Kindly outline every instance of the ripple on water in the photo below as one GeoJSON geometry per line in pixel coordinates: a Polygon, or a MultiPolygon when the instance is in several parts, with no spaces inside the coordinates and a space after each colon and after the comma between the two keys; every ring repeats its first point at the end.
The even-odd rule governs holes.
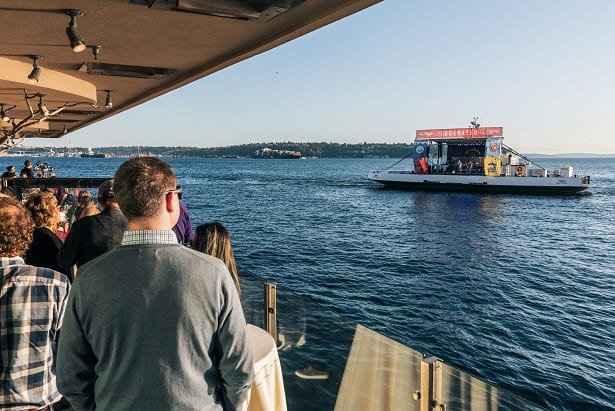
{"type": "MultiPolygon", "coordinates": [[[[615,377],[612,364],[615,353],[615,273],[615,231],[611,222],[615,213],[615,163],[610,159],[551,159],[554,163],[573,164],[576,173],[592,175],[591,195],[559,197],[417,193],[378,189],[364,178],[371,169],[383,169],[395,162],[388,159],[289,161],[198,159],[169,159],[184,189],[184,199],[196,224],[217,219],[230,229],[239,265],[313,300],[316,306],[338,316],[339,333],[310,334],[324,345],[306,344],[305,349],[282,352],[289,390],[297,383],[292,370],[326,358],[341,369],[356,320],[424,353],[435,355],[485,380],[553,410],[615,410],[615,377]]],[[[76,159],[49,159],[56,170],[85,176],[92,170],[76,159]]],[[[331,394],[342,375],[334,375],[330,381],[316,386],[316,394],[332,404],[331,394]]],[[[105,175],[112,175],[121,159],[106,159],[93,164],[105,175]]],[[[288,409],[302,409],[296,402],[288,409]]]]}

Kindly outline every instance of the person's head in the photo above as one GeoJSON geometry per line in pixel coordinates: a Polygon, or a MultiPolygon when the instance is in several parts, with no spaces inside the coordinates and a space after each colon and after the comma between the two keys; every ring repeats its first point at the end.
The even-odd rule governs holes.
{"type": "Polygon", "coordinates": [[[94,202],[92,197],[90,196],[84,196],[79,200],[79,204],[85,209],[86,208],[94,205],[94,202]]]}
{"type": "Polygon", "coordinates": [[[42,191],[33,194],[29,196],[25,204],[26,209],[29,211],[36,227],[46,227],[55,229],[57,226],[60,218],[59,211],[57,207],[57,200],[54,194],[50,192],[42,191]]]}
{"type": "Polygon", "coordinates": [[[77,200],[79,206],[84,207],[93,203],[92,195],[90,191],[88,190],[81,190],[78,195],[77,200]]]}
{"type": "Polygon", "coordinates": [[[80,219],[84,217],[96,215],[100,212],[98,208],[93,204],[93,203],[89,205],[85,207],[84,207],[79,216],[80,219]]]}
{"type": "Polygon", "coordinates": [[[238,292],[241,293],[236,265],[230,235],[224,226],[217,222],[213,222],[201,225],[196,228],[195,234],[192,245],[193,249],[213,256],[223,261],[231,274],[238,292]]]}
{"type": "Polygon", "coordinates": [[[25,160],[24,164],[25,168],[31,168],[32,166],[32,162],[29,160],[25,160]]]}
{"type": "Polygon", "coordinates": [[[26,172],[22,172],[21,174],[20,172],[20,178],[27,178],[29,177],[27,173],[26,172]]]}
{"type": "Polygon", "coordinates": [[[32,240],[33,232],[35,227],[29,212],[25,209],[17,199],[4,195],[0,195],[0,257],[11,257],[22,256],[27,250],[32,240]]]}
{"type": "Polygon", "coordinates": [[[115,195],[113,189],[113,179],[103,182],[98,188],[98,195],[97,193],[98,202],[103,208],[116,203],[115,195]]]}
{"type": "Polygon", "coordinates": [[[11,173],[15,173],[15,166],[11,165],[12,166],[7,166],[7,172],[11,173]]]}
{"type": "Polygon", "coordinates": [[[2,187],[0,190],[0,194],[1,193],[4,195],[12,197],[16,197],[12,190],[10,188],[6,187],[2,187]]]}
{"type": "Polygon", "coordinates": [[[155,157],[137,157],[129,160],[120,165],[114,176],[113,189],[116,200],[126,218],[130,221],[160,218],[164,220],[165,225],[169,225],[169,229],[175,225],[179,216],[179,200],[175,200],[176,194],[176,178],[171,167],[163,161],[155,157]]]}

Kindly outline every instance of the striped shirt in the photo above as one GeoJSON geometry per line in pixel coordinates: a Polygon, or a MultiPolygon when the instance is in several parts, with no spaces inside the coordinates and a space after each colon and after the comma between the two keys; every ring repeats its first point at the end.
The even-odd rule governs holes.
{"type": "Polygon", "coordinates": [[[19,410],[43,407],[61,400],[61,395],[57,389],[52,367],[58,335],[66,307],[70,286],[68,279],[65,275],[47,268],[42,268],[26,265],[21,257],[0,257],[0,410],[19,410]]]}
{"type": "Polygon", "coordinates": [[[158,244],[177,244],[178,242],[176,235],[172,230],[129,230],[124,232],[121,245],[158,244]]]}

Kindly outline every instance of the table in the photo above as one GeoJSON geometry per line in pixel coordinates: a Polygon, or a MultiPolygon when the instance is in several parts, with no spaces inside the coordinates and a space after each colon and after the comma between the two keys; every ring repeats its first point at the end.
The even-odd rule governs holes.
{"type": "Polygon", "coordinates": [[[275,342],[271,335],[259,327],[248,323],[247,328],[248,335],[252,345],[255,377],[244,410],[251,411],[287,411],[287,407],[281,366],[275,342]]]}

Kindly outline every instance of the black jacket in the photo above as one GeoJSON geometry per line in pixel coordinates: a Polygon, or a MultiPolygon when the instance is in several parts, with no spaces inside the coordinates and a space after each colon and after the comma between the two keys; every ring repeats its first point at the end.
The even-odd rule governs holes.
{"type": "Polygon", "coordinates": [[[100,214],[81,218],[72,225],[64,244],[61,249],[58,257],[60,266],[67,272],[73,264],[80,266],[117,246],[121,244],[123,234],[128,228],[128,222],[118,207],[107,207],[100,214]]]}
{"type": "Polygon", "coordinates": [[[58,253],[62,246],[62,243],[55,233],[47,228],[42,227],[40,228],[36,228],[33,234],[33,239],[28,250],[25,255],[24,260],[26,264],[38,267],[46,267],[61,272],[66,273],[60,267],[57,260],[58,253]]]}

